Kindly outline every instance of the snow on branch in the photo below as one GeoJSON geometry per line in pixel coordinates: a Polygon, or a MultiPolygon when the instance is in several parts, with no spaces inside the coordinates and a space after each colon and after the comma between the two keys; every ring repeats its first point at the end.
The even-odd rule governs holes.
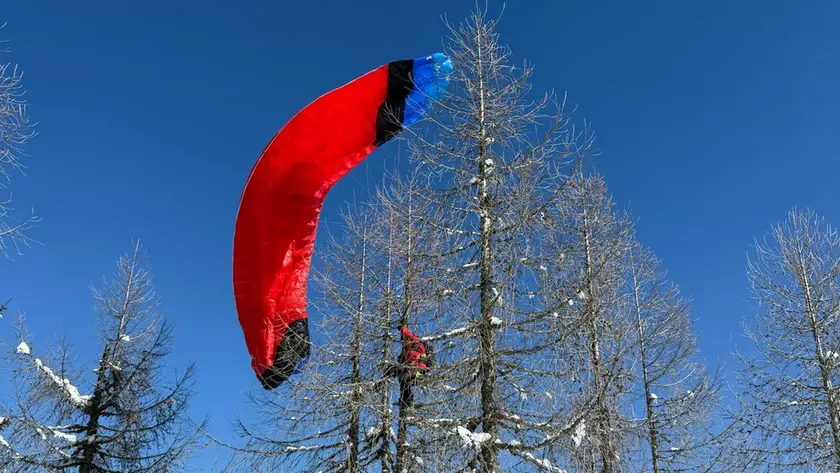
{"type": "Polygon", "coordinates": [[[580,446],[586,435],[586,430],[585,421],[582,419],[580,423],[576,426],[573,436],[572,434],[572,439],[577,447],[581,447],[580,446]]]}
{"type": "Polygon", "coordinates": [[[49,428],[54,437],[74,444],[78,440],[76,435],[67,433],[62,431],[57,428],[49,428]]]}
{"type": "Polygon", "coordinates": [[[568,473],[567,470],[551,465],[548,459],[539,459],[529,452],[524,452],[520,457],[538,466],[541,470],[546,471],[553,473],[568,473]]]}
{"type": "MultiPolygon", "coordinates": [[[[461,336],[467,333],[472,327],[467,326],[459,328],[440,334],[421,337],[424,342],[433,342],[461,336]]],[[[490,320],[491,325],[495,327],[500,327],[504,326],[504,322],[499,318],[494,316],[490,320]]]]}
{"type": "Polygon", "coordinates": [[[466,448],[472,448],[478,451],[483,443],[490,440],[491,436],[489,433],[477,432],[472,432],[468,429],[462,426],[456,427],[456,431],[462,441],[462,445],[466,448]]]}
{"type": "Polygon", "coordinates": [[[17,353],[32,358],[37,368],[52,381],[55,386],[64,393],[71,404],[80,409],[84,409],[88,407],[91,400],[92,396],[88,395],[82,395],[76,386],[74,386],[67,378],[62,378],[42,362],[42,360],[33,356],[30,347],[23,340],[17,347],[17,353]]]}
{"type": "Polygon", "coordinates": [[[428,342],[432,342],[446,339],[451,338],[465,334],[469,329],[469,327],[462,327],[445,333],[436,335],[421,337],[421,340],[428,342]]]}
{"type": "Polygon", "coordinates": [[[330,448],[335,445],[312,445],[310,446],[292,446],[286,447],[279,453],[283,454],[287,454],[299,452],[310,451],[315,451],[320,450],[326,448],[330,448]]]}

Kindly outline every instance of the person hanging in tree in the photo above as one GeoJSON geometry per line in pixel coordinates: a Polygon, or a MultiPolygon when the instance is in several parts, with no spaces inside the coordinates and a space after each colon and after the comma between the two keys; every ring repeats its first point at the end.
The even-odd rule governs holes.
{"type": "Polygon", "coordinates": [[[423,342],[421,338],[415,335],[406,326],[399,326],[402,340],[402,349],[396,364],[391,366],[388,372],[388,376],[393,376],[399,379],[401,387],[401,404],[408,406],[413,405],[413,397],[412,388],[415,381],[421,376],[429,371],[434,366],[434,358],[431,349],[423,342]]]}
{"type": "Polygon", "coordinates": [[[400,332],[402,336],[403,348],[398,361],[399,365],[409,371],[409,377],[414,378],[421,376],[431,368],[434,362],[431,351],[421,339],[421,338],[415,335],[405,326],[400,326],[400,332]]]}

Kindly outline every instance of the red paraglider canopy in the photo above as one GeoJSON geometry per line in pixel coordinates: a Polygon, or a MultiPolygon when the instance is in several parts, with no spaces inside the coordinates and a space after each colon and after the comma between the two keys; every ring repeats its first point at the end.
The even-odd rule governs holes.
{"type": "Polygon", "coordinates": [[[299,361],[309,354],[309,333],[307,321],[307,282],[320,211],[327,193],[336,182],[379,146],[422,117],[433,99],[449,84],[446,76],[452,69],[451,62],[442,53],[423,58],[394,62],[384,65],[321,97],[299,112],[271,141],[251,172],[242,195],[234,233],[233,264],[234,290],[239,319],[252,360],[252,368],[266,389],[274,389],[293,373],[299,361]]]}

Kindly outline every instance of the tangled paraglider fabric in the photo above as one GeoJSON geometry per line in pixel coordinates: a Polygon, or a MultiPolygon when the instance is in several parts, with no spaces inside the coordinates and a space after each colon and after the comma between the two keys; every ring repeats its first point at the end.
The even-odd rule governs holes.
{"type": "Polygon", "coordinates": [[[293,373],[301,360],[310,354],[310,343],[307,310],[307,282],[320,212],[326,195],[333,185],[377,148],[423,117],[435,99],[446,89],[453,65],[445,55],[437,53],[427,57],[388,63],[320,97],[302,110],[278,132],[265,149],[251,172],[242,195],[235,226],[233,250],[233,284],[238,317],[252,361],[252,368],[265,389],[275,389],[293,373]]]}

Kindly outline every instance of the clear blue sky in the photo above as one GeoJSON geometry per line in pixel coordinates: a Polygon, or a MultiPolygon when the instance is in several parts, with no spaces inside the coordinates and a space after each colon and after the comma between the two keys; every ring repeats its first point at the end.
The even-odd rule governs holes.
{"type": "MultiPolygon", "coordinates": [[[[439,16],[462,20],[475,2],[434,0],[422,2],[364,1],[279,2],[157,1],[130,3],[95,0],[86,2],[32,1],[4,2],[0,19],[9,23],[3,33],[25,73],[32,116],[40,122],[40,136],[29,145],[28,178],[16,177],[13,188],[20,210],[33,206],[44,220],[31,235],[42,242],[13,263],[0,261],[0,295],[14,297],[13,308],[26,313],[38,347],[65,332],[85,359],[92,354],[89,345],[93,323],[89,285],[112,273],[116,257],[138,237],[148,250],[164,311],[176,326],[173,366],[191,359],[199,362],[194,413],[213,415],[212,430],[222,436],[235,412],[247,410],[244,392],[256,387],[235,313],[230,270],[233,225],[241,189],[256,158],[272,135],[300,108],[320,94],[388,60],[428,54],[439,49],[444,29],[439,16]]],[[[750,313],[744,268],[749,244],[792,206],[809,206],[839,225],[836,142],[840,125],[838,3],[829,1],[659,2],[528,1],[510,4],[500,27],[503,42],[536,65],[535,89],[567,90],[577,118],[593,122],[602,154],[597,163],[620,204],[633,206],[642,240],[663,258],[671,276],[692,298],[704,349],[711,359],[729,361],[732,341],[740,341],[739,320],[750,313]]],[[[334,188],[325,205],[324,220],[334,220],[341,204],[369,187],[398,148],[393,145],[379,151],[334,188]]]]}

